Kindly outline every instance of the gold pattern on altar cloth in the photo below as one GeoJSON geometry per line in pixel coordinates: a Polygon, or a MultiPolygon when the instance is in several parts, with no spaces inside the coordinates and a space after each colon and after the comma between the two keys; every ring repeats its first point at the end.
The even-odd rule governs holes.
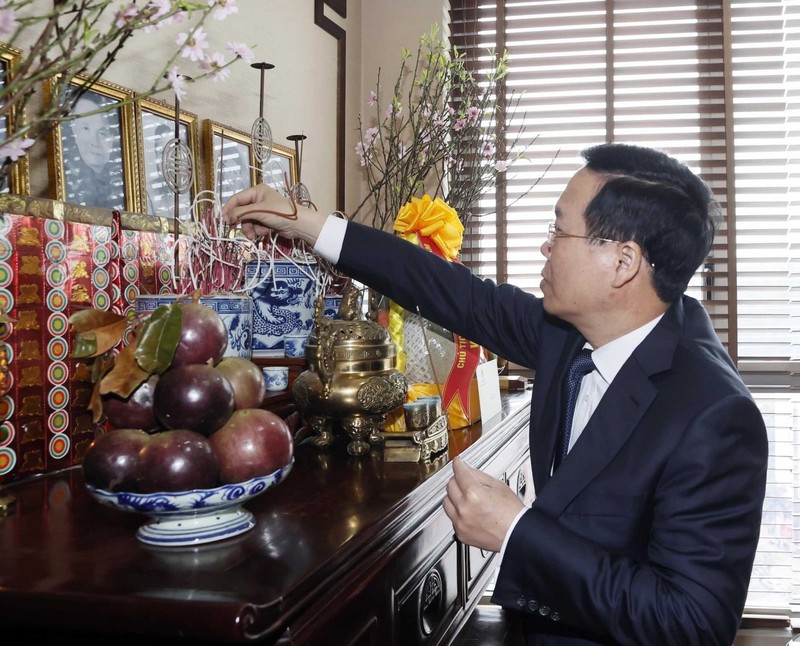
{"type": "Polygon", "coordinates": [[[40,256],[34,256],[28,255],[21,258],[22,262],[19,271],[20,274],[31,275],[42,275],[40,256]]]}
{"type": "Polygon", "coordinates": [[[85,440],[74,443],[73,448],[73,458],[76,463],[82,462],[86,452],[93,439],[94,438],[90,438],[85,440]]]}
{"type": "Polygon", "coordinates": [[[74,285],[72,289],[71,296],[70,300],[74,303],[83,303],[90,302],[90,297],[88,291],[86,287],[82,285],[74,285]]]}
{"type": "Polygon", "coordinates": [[[39,248],[41,245],[39,238],[39,233],[37,229],[30,227],[20,227],[18,238],[15,246],[33,246],[39,248]]]}
{"type": "Polygon", "coordinates": [[[90,249],[87,237],[85,233],[81,232],[82,233],[76,233],[73,239],[70,243],[68,248],[70,252],[87,253],[91,250],[90,249]]]}
{"type": "Polygon", "coordinates": [[[73,435],[80,435],[80,434],[93,432],[94,427],[91,420],[91,415],[77,415],[74,419],[74,428],[73,435]]]}
{"type": "Polygon", "coordinates": [[[91,397],[92,388],[76,388],[74,392],[74,397],[73,401],[72,406],[79,409],[85,408],[89,405],[91,397]]]}
{"type": "Polygon", "coordinates": [[[146,262],[141,264],[141,274],[143,278],[148,279],[154,277],[155,267],[153,262],[146,262]]]}
{"type": "Polygon", "coordinates": [[[42,397],[37,395],[31,395],[23,398],[20,412],[20,416],[35,416],[43,414],[42,397]]]}
{"type": "Polygon", "coordinates": [[[24,422],[21,426],[21,444],[28,444],[42,440],[45,436],[44,430],[43,419],[40,417],[24,422]]]}
{"type": "Polygon", "coordinates": [[[37,365],[32,367],[26,367],[22,369],[19,385],[21,387],[28,387],[43,386],[41,370],[37,365]]]}
{"type": "Polygon", "coordinates": [[[41,300],[38,285],[34,284],[29,284],[27,285],[20,285],[19,289],[18,304],[40,304],[41,300]]]}
{"type": "MultiPolygon", "coordinates": [[[[42,353],[39,347],[39,341],[36,339],[31,339],[21,342],[19,350],[19,361],[40,361],[42,357],[42,353]]],[[[19,384],[22,386],[41,386],[43,382],[39,381],[38,383],[32,384],[19,384]]],[[[30,370],[30,368],[26,368],[26,370],[30,370]]]]}
{"type": "Polygon", "coordinates": [[[87,265],[85,260],[80,260],[73,267],[70,275],[72,279],[88,278],[87,265]]]}
{"type": "MultiPolygon", "coordinates": [[[[29,216],[41,219],[48,219],[99,226],[112,227],[112,210],[103,208],[82,206],[43,198],[25,197],[9,194],[0,194],[0,212],[18,215],[29,216]]],[[[175,224],[173,219],[122,211],[121,225],[124,230],[143,231],[158,234],[168,234],[173,231],[175,224]]],[[[181,233],[188,233],[188,228],[186,223],[180,223],[181,233]]]]}
{"type": "Polygon", "coordinates": [[[42,459],[42,452],[38,450],[34,451],[30,451],[24,454],[22,465],[20,469],[21,472],[34,471],[39,471],[43,470],[44,466],[42,459]]]}
{"type": "Polygon", "coordinates": [[[25,309],[27,310],[18,310],[16,315],[18,320],[16,327],[17,331],[35,330],[39,330],[40,326],[36,314],[37,314],[36,310],[25,309]]]}
{"type": "Polygon", "coordinates": [[[22,434],[21,443],[26,444],[43,439],[44,435],[43,422],[41,418],[37,418],[26,422],[21,425],[22,434]]]}

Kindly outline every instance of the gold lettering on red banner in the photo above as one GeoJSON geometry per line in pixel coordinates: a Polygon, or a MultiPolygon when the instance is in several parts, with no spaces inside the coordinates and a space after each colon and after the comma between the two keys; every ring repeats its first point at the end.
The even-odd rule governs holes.
{"type": "Polygon", "coordinates": [[[71,278],[75,279],[84,278],[88,278],[88,275],[86,261],[82,260],[75,264],[72,270],[71,274],[71,278]]]}
{"type": "Polygon", "coordinates": [[[471,409],[469,393],[470,382],[480,361],[481,355],[481,349],[479,345],[454,333],[457,354],[456,359],[446,380],[443,395],[443,405],[447,408],[456,396],[459,400],[462,408],[467,418],[471,418],[471,409]]]}
{"type": "Polygon", "coordinates": [[[42,452],[38,450],[30,451],[23,455],[22,464],[20,468],[20,472],[33,471],[40,471],[44,469],[44,466],[42,458],[42,452]]]}
{"type": "Polygon", "coordinates": [[[21,227],[19,230],[19,234],[17,240],[17,246],[29,246],[40,247],[39,233],[37,229],[29,227],[21,227]]]}
{"type": "Polygon", "coordinates": [[[17,315],[18,321],[15,328],[19,331],[32,330],[39,330],[40,328],[38,320],[36,316],[36,310],[18,310],[17,315]]]}
{"type": "Polygon", "coordinates": [[[31,275],[41,275],[42,273],[40,260],[39,256],[34,256],[23,256],[19,272],[20,274],[31,275]]]}
{"type": "Polygon", "coordinates": [[[30,284],[28,285],[20,285],[18,301],[21,304],[41,304],[41,297],[40,297],[38,285],[34,284],[30,284]]]}
{"type": "Polygon", "coordinates": [[[28,396],[23,398],[20,412],[20,416],[41,416],[43,413],[42,400],[41,396],[28,396]]]}
{"type": "Polygon", "coordinates": [[[71,292],[71,301],[79,303],[85,303],[90,301],[90,297],[88,291],[86,287],[82,285],[74,285],[71,292]]]}
{"type": "Polygon", "coordinates": [[[81,252],[85,253],[90,250],[87,238],[85,233],[76,233],[74,237],[69,246],[70,252],[81,252]]]}
{"type": "MultiPolygon", "coordinates": [[[[19,359],[22,360],[38,361],[42,358],[38,340],[26,340],[21,343],[19,355],[19,359]]],[[[21,383],[21,386],[34,385],[41,385],[41,382],[34,384],[21,383]]],[[[30,371],[30,368],[25,369],[30,371]]]]}

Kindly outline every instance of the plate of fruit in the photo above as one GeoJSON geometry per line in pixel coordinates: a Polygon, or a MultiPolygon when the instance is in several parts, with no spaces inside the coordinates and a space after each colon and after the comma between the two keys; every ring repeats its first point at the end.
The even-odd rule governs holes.
{"type": "MultiPolygon", "coordinates": [[[[81,466],[88,491],[97,502],[121,511],[145,514],[149,518],[136,532],[137,539],[146,544],[165,546],[197,545],[232,537],[252,529],[256,520],[243,504],[282,482],[293,466],[293,438],[286,422],[273,412],[260,408],[266,390],[261,368],[241,357],[222,357],[227,343],[227,332],[217,313],[203,305],[177,304],[162,307],[182,309],[166,363],[158,370],[137,372],[125,365],[111,384],[121,383],[132,373],[139,380],[126,396],[109,388],[101,398],[102,414],[111,430],[95,437],[86,452],[81,466]]],[[[169,328],[158,329],[159,340],[171,336],[169,328]]],[[[155,350],[163,356],[163,347],[155,350]]]]}

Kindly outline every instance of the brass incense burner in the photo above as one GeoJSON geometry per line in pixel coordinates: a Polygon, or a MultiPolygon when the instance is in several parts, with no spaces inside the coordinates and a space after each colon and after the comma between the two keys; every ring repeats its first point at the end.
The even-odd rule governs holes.
{"type": "Polygon", "coordinates": [[[321,315],[325,304],[321,296],[317,300],[315,315],[315,327],[306,346],[306,355],[310,368],[299,375],[292,385],[292,394],[297,405],[315,432],[314,443],[321,448],[330,446],[334,439],[334,422],[338,422],[350,438],[347,451],[354,456],[368,454],[371,443],[379,443],[387,414],[404,403],[408,386],[405,376],[394,368],[395,346],[391,340],[388,331],[376,323],[361,319],[359,291],[352,285],[345,290],[339,312],[341,320],[333,320],[321,315]]]}

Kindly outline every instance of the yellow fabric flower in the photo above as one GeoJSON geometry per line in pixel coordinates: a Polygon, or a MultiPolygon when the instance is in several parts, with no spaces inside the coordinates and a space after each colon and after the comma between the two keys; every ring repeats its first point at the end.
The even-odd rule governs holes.
{"type": "Polygon", "coordinates": [[[430,238],[446,259],[451,260],[457,257],[462,244],[464,228],[458,217],[457,212],[439,197],[433,199],[427,194],[420,198],[414,198],[401,208],[394,223],[394,230],[403,237],[416,242],[417,234],[430,238]]]}

